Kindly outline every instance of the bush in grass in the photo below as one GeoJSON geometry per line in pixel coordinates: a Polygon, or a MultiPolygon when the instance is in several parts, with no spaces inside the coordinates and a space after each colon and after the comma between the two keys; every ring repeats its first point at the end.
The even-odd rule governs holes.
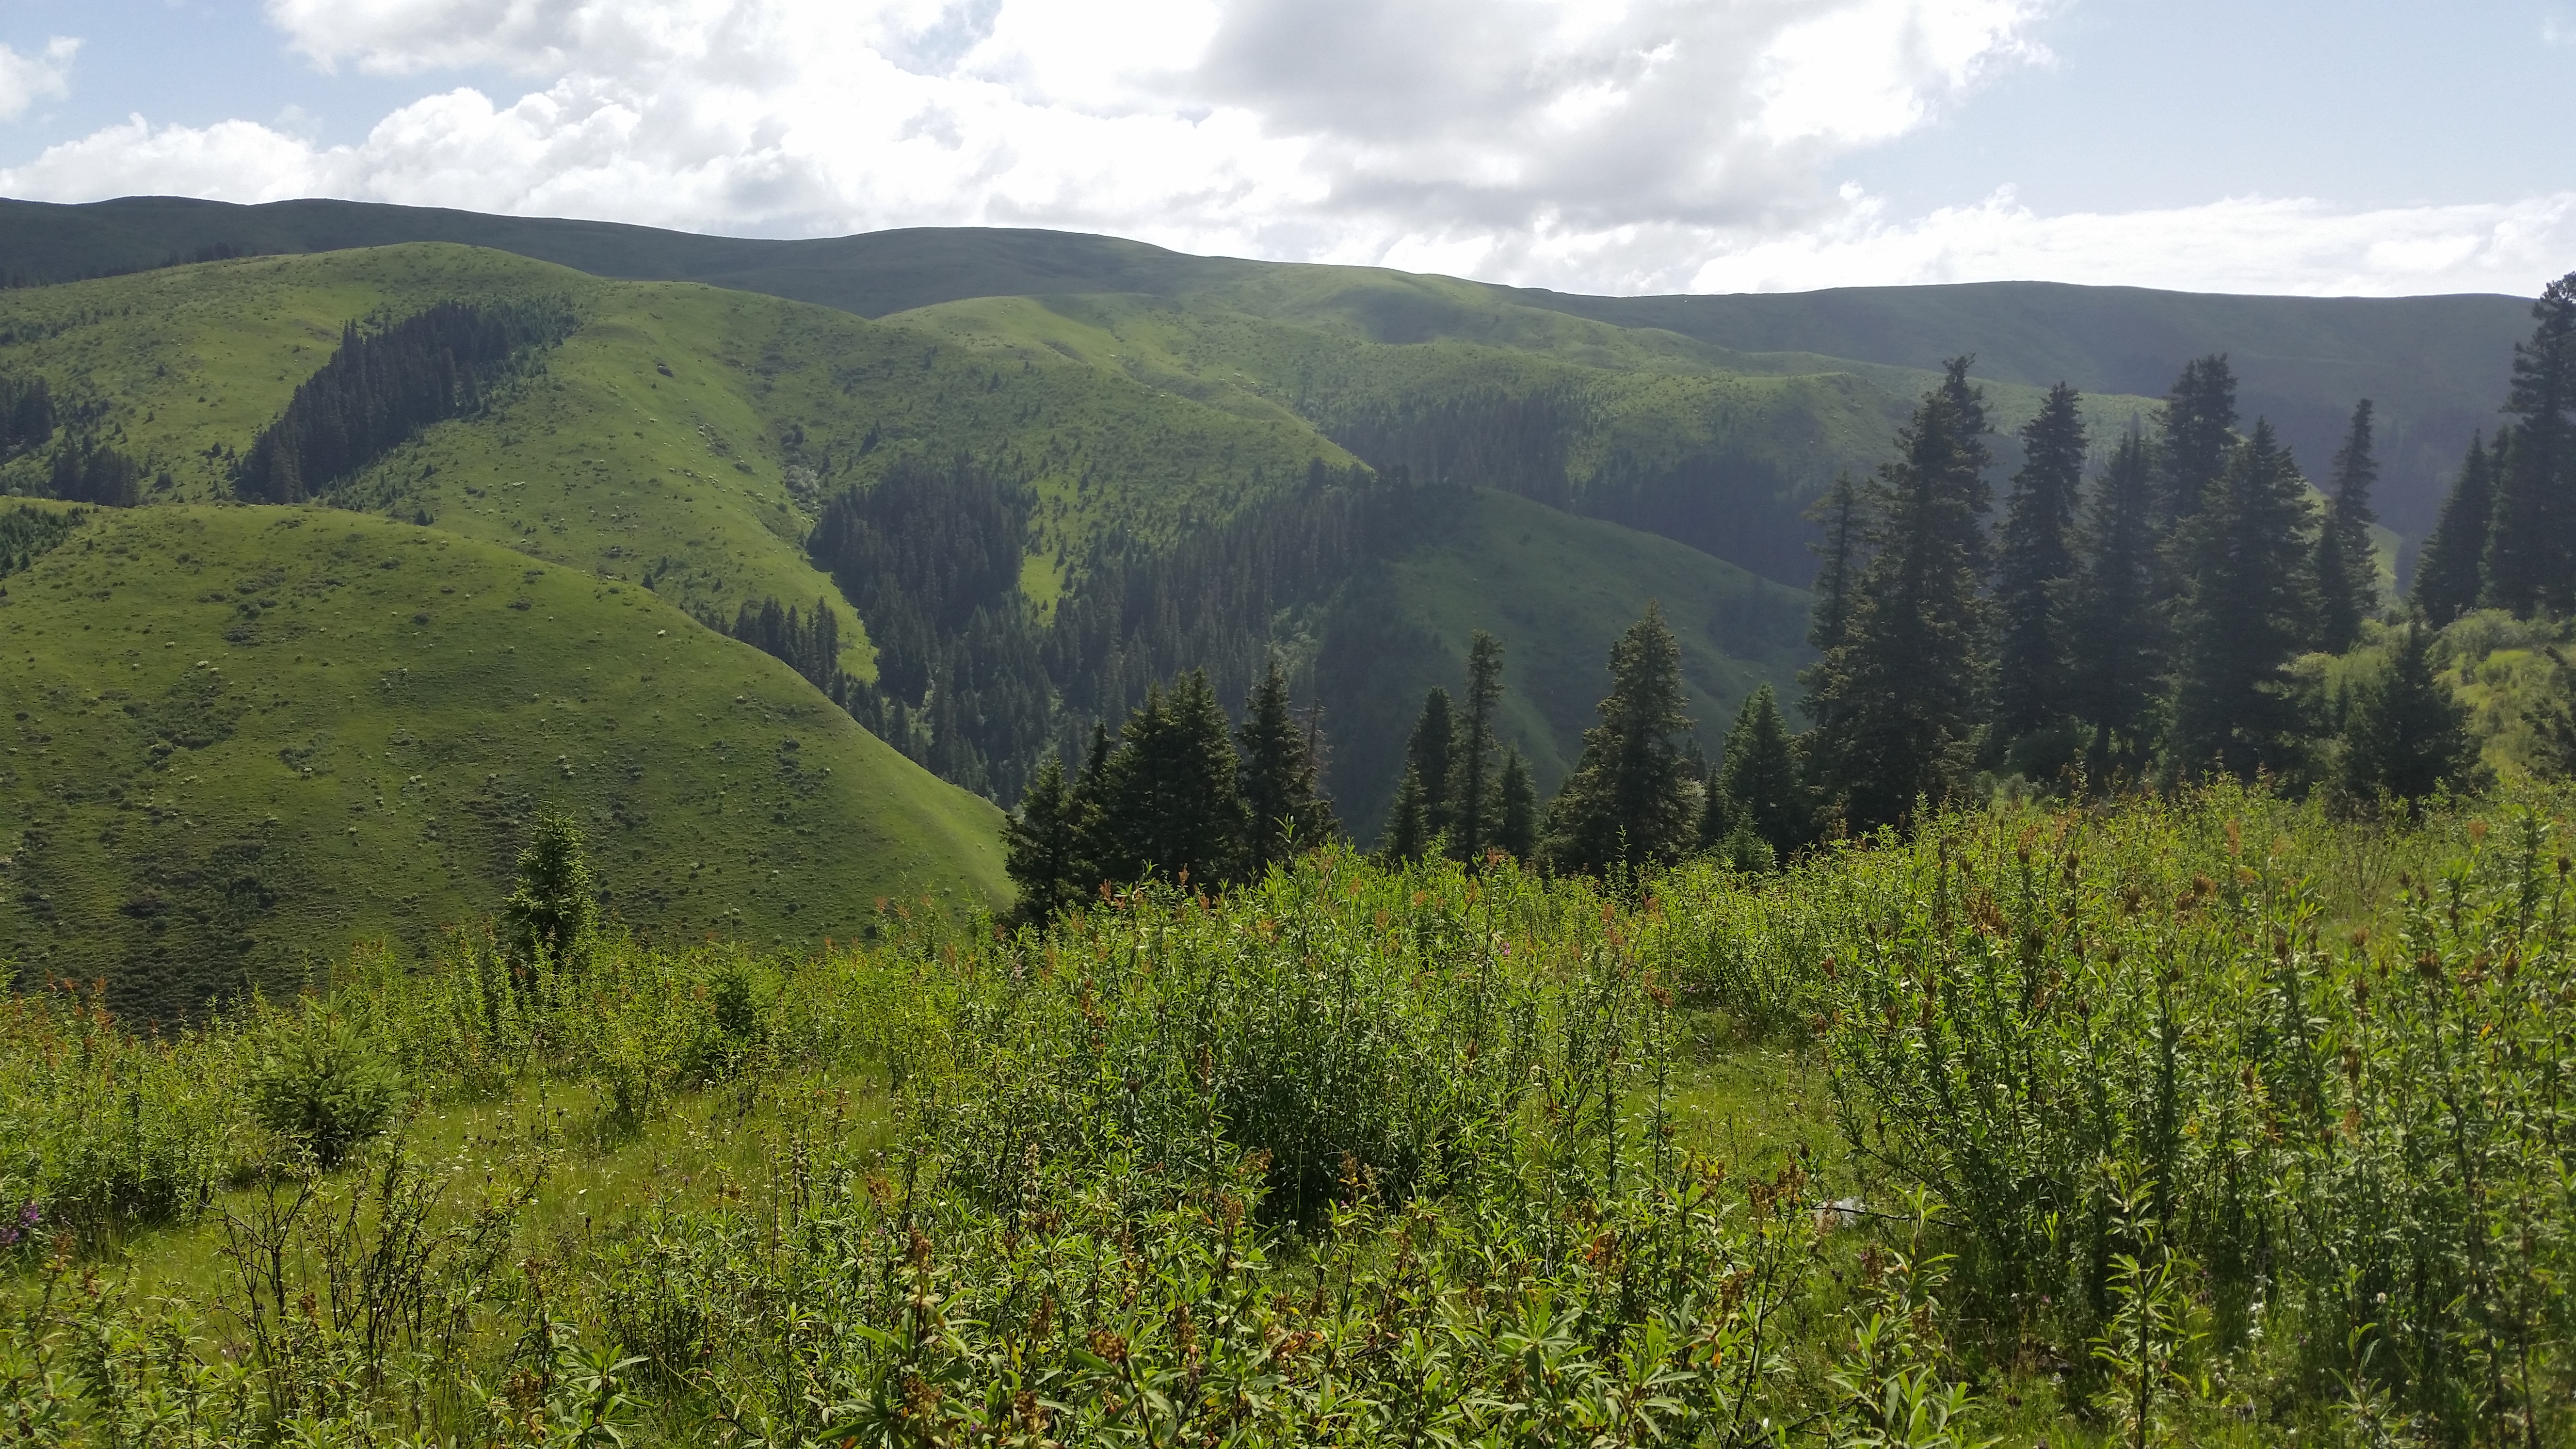
{"type": "Polygon", "coordinates": [[[399,1074],[353,1027],[336,1017],[317,1016],[274,1028],[251,1076],[251,1095],[257,1118],[268,1130],[309,1150],[320,1167],[329,1170],[383,1130],[400,1097],[399,1074]]]}

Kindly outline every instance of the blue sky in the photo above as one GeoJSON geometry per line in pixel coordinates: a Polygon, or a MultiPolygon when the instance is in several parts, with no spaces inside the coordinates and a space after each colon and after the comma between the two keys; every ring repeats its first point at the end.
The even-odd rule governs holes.
{"type": "Polygon", "coordinates": [[[886,0],[8,0],[0,30],[0,193],[66,201],[150,191],[254,200],[314,194],[625,220],[736,234],[813,235],[906,224],[1050,225],[1131,235],[1199,251],[1396,265],[1591,291],[1710,290],[2026,276],[2230,290],[2393,293],[2472,289],[2530,292],[2576,258],[2576,3],[2220,4],[2205,0],[1741,0],[1575,5],[1543,0],[886,0]]]}

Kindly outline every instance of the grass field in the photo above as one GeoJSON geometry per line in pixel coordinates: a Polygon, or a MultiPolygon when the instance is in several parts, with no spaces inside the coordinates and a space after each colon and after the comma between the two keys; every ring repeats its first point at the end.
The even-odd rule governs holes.
{"type": "Polygon", "coordinates": [[[445,925],[496,908],[535,811],[568,810],[592,833],[613,911],[655,937],[820,938],[859,929],[875,896],[931,893],[971,908],[999,902],[998,811],[903,760],[774,659],[708,632],[644,590],[448,533],[330,509],[173,506],[95,513],[67,540],[0,584],[0,696],[10,703],[0,784],[8,821],[0,945],[22,983],[104,977],[121,1013],[175,1018],[248,981],[289,985],[355,938],[383,938],[416,955],[445,925]]]}

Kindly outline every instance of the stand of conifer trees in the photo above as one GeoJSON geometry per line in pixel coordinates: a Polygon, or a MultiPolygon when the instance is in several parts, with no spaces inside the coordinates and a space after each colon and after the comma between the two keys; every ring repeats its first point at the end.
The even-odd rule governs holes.
{"type": "Polygon", "coordinates": [[[448,300],[372,333],[348,323],[339,348],[317,373],[299,386],[285,411],[256,437],[242,456],[232,483],[237,495],[252,502],[292,503],[320,493],[433,423],[475,412],[489,387],[526,353],[567,336],[572,322],[560,306],[535,303],[478,305],[448,300]]]}
{"type": "Polygon", "coordinates": [[[51,440],[56,424],[56,416],[49,385],[41,375],[21,376],[0,373],[0,460],[42,446],[51,440]]]}

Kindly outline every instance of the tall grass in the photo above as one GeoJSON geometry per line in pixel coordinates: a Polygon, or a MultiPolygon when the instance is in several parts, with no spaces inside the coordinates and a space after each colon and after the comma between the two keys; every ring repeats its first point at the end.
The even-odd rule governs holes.
{"type": "Polygon", "coordinates": [[[897,906],[866,940],[805,959],[597,940],[572,961],[516,970],[471,931],[416,968],[361,950],[319,991],[146,1040],[68,990],[19,998],[0,1032],[0,1098],[21,1232],[0,1342],[0,1416],[31,1442],[872,1443],[1968,1443],[2026,1427],[2063,1441],[2555,1443],[2569,1432],[2567,1058],[2576,1030],[2561,918],[2569,885],[2553,798],[2454,808],[2416,826],[2354,827],[2255,793],[2088,810],[2002,808],[1840,848],[1773,878],[1692,865],[1620,893],[1495,867],[1388,870],[1332,852],[1215,901],[1159,887],[1114,898],[1044,935],[897,906]],[[1719,1162],[1685,1124],[1707,1041],[1818,1060],[1845,1151],[1719,1162]],[[339,1170],[254,1109],[271,1042],[321,1021],[376,1055],[411,1105],[339,1170]],[[573,1176],[685,1121],[696,1154],[572,1204],[573,1176]],[[565,1114],[544,1132],[439,1137],[444,1117],[565,1114]]]}

